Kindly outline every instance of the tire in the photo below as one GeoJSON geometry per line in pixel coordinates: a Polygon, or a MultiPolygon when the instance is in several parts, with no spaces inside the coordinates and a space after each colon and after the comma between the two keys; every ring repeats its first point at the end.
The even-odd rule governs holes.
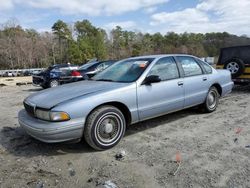
{"type": "Polygon", "coordinates": [[[122,137],[124,136],[126,128],[126,122],[125,118],[123,114],[118,108],[111,106],[101,106],[93,111],[89,116],[85,124],[84,133],[84,137],[86,142],[93,148],[100,151],[112,148],[113,147],[118,144],[122,137]]]}
{"type": "Polygon", "coordinates": [[[206,113],[210,113],[215,111],[218,105],[219,101],[219,96],[220,96],[217,89],[215,88],[217,87],[212,86],[209,90],[205,101],[203,105],[203,109],[206,113]]]}
{"type": "Polygon", "coordinates": [[[49,85],[50,88],[56,87],[60,85],[59,81],[55,79],[51,79],[53,80],[50,80],[49,85]]]}
{"type": "Polygon", "coordinates": [[[232,75],[232,78],[236,78],[240,76],[244,73],[245,68],[245,64],[244,63],[241,59],[234,58],[230,60],[226,62],[225,61],[224,68],[225,69],[226,69],[230,71],[232,75]]]}

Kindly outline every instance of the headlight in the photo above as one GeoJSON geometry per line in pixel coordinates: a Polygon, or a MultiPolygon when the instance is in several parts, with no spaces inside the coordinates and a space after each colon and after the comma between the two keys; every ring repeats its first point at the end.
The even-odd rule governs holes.
{"type": "Polygon", "coordinates": [[[50,117],[50,111],[46,111],[38,109],[36,111],[36,117],[40,119],[50,121],[51,120],[50,117]]]}
{"type": "Polygon", "coordinates": [[[36,112],[36,117],[43,120],[50,121],[66,121],[70,119],[70,116],[65,112],[55,112],[47,111],[39,109],[37,109],[36,112]]]}

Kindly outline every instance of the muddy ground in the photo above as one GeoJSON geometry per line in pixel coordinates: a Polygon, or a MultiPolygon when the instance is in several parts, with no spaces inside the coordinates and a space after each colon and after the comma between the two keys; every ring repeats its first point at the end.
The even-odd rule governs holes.
{"type": "MultiPolygon", "coordinates": [[[[12,85],[0,87],[0,187],[39,187],[113,187],[145,187],[181,187],[250,187],[250,148],[246,147],[250,144],[250,86],[236,87],[232,93],[222,99],[216,112],[209,114],[204,114],[195,109],[189,109],[137,124],[129,127],[123,140],[114,148],[107,151],[99,152],[93,151],[83,140],[79,143],[45,144],[29,137],[18,125],[17,114],[22,107],[22,102],[25,97],[41,89],[31,85],[19,86],[12,85]],[[177,153],[181,161],[180,166],[175,176],[173,175],[178,165],[175,161],[177,153]],[[116,159],[115,154],[125,151],[125,156],[120,160],[116,159]]],[[[1,77],[0,84],[5,81],[1,77]]]]}

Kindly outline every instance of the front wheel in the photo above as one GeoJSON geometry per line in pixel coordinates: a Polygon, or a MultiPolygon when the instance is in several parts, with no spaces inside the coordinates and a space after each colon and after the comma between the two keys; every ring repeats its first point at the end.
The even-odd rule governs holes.
{"type": "Polygon", "coordinates": [[[54,79],[52,79],[51,81],[50,79],[49,86],[51,88],[56,87],[60,85],[58,80],[54,79]]]}
{"type": "Polygon", "coordinates": [[[47,89],[49,87],[45,85],[41,85],[41,86],[43,89],[47,89]]]}
{"type": "Polygon", "coordinates": [[[210,113],[216,110],[216,109],[218,105],[219,100],[219,96],[220,96],[216,87],[212,86],[209,90],[205,101],[203,105],[203,108],[205,112],[210,113]]]}
{"type": "Polygon", "coordinates": [[[123,114],[118,108],[111,106],[101,106],[93,111],[89,116],[87,119],[84,130],[84,137],[87,143],[93,148],[97,150],[104,150],[109,149],[118,144],[121,139],[124,135],[126,128],[126,121],[123,114]]]}

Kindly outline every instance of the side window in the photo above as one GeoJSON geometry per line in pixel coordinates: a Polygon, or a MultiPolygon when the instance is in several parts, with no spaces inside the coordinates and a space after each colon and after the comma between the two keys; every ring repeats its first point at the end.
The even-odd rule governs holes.
{"type": "Polygon", "coordinates": [[[100,64],[95,64],[87,68],[87,71],[93,71],[97,70],[97,68],[99,65],[100,64]]]}
{"type": "Polygon", "coordinates": [[[58,70],[59,72],[66,73],[70,71],[70,68],[68,67],[60,67],[58,70]]]}
{"type": "Polygon", "coordinates": [[[51,69],[51,72],[59,72],[59,70],[60,72],[59,67],[53,67],[55,68],[51,69]]]}
{"type": "Polygon", "coordinates": [[[152,75],[156,75],[159,76],[162,81],[167,80],[169,80],[179,78],[179,74],[177,66],[173,58],[171,57],[166,57],[161,59],[154,65],[150,71],[148,76],[152,75]]]}
{"type": "Polygon", "coordinates": [[[112,65],[113,63],[111,60],[110,62],[108,61],[104,63],[104,69],[105,69],[112,65]]]}
{"type": "Polygon", "coordinates": [[[202,70],[201,68],[196,61],[191,57],[181,56],[176,58],[178,59],[178,60],[181,64],[184,71],[185,77],[200,75],[202,74],[202,70]]]}
{"type": "Polygon", "coordinates": [[[204,62],[199,59],[196,60],[201,64],[202,64],[203,68],[204,66],[205,71],[207,74],[211,74],[212,72],[212,68],[209,66],[211,65],[209,65],[205,62],[204,62]]]}
{"type": "Polygon", "coordinates": [[[110,66],[116,62],[114,61],[109,61],[105,62],[106,67],[107,66],[110,66]]]}
{"type": "Polygon", "coordinates": [[[104,70],[104,67],[105,65],[106,64],[102,63],[98,65],[95,70],[100,71],[104,70]]]}

